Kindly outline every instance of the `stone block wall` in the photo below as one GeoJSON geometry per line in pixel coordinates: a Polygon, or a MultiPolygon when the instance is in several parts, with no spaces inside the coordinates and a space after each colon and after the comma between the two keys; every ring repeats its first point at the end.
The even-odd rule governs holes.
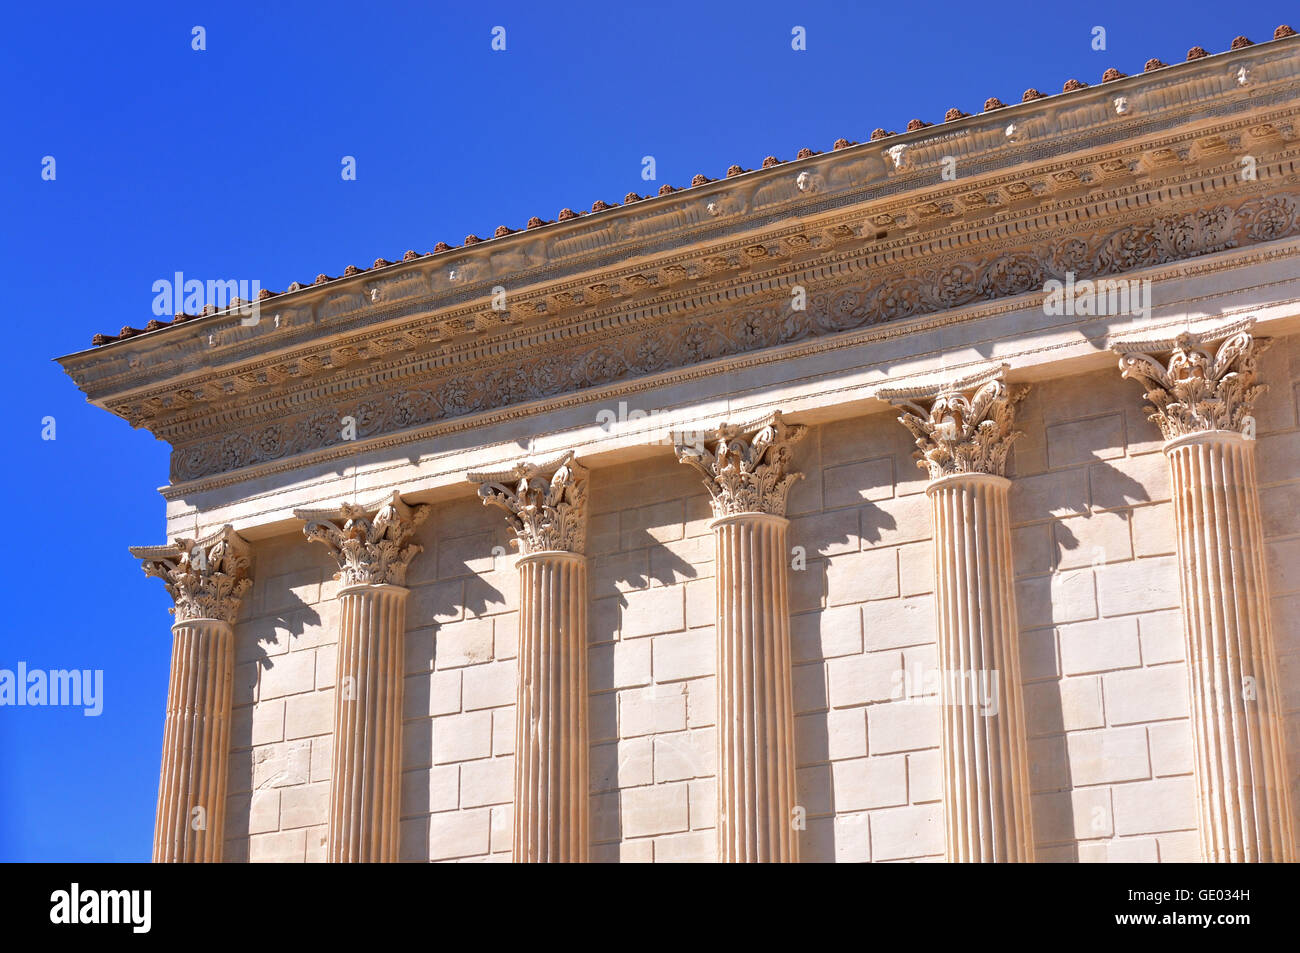
{"type": "MultiPolygon", "coordinates": [[[[1011,503],[1035,835],[1039,861],[1182,861],[1198,859],[1187,685],[1168,468],[1157,429],[1145,419],[1140,387],[1110,369],[1037,383],[1018,408],[1011,503]]],[[[890,412],[817,425],[795,449],[794,468],[806,474],[790,495],[791,595],[798,799],[807,816],[800,850],[804,862],[942,860],[943,840],[930,513],[925,474],[912,462],[912,438],[890,412]]],[[[666,448],[654,459],[592,469],[590,481],[589,670],[592,861],[714,861],[716,764],[713,540],[707,494],[698,477],[666,448]]],[[[502,511],[482,506],[467,488],[466,497],[437,505],[416,536],[424,551],[410,565],[400,854],[405,861],[511,859],[517,580],[502,511]]],[[[323,860],[328,806],[337,614],[333,563],[323,549],[294,534],[255,544],[255,585],[239,622],[226,860],[323,860]]],[[[1258,405],[1260,481],[1293,791],[1300,778],[1300,341],[1284,337],[1265,352],[1261,376],[1272,388],[1258,405]]]]}

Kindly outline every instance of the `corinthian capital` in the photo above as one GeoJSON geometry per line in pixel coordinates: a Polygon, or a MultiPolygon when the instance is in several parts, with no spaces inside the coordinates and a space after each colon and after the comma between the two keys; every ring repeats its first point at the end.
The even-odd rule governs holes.
{"type": "Polygon", "coordinates": [[[485,505],[496,505],[506,510],[515,537],[511,542],[524,554],[547,551],[583,552],[585,548],[587,469],[575,461],[573,451],[541,463],[522,461],[509,470],[489,473],[471,472],[466,475],[467,481],[479,484],[478,494],[485,505]]]}
{"type": "Polygon", "coordinates": [[[713,435],[691,446],[679,434],[676,449],[679,461],[693,467],[703,475],[705,485],[711,496],[714,517],[756,512],[784,516],[790,487],[804,474],[788,471],[791,454],[790,447],[806,435],[807,426],[785,423],[779,410],[749,424],[722,424],[713,435]]]}
{"type": "Polygon", "coordinates": [[[396,491],[390,496],[371,504],[344,504],[335,510],[309,509],[294,510],[294,516],[305,522],[304,533],[309,541],[320,542],[328,547],[340,566],[335,578],[341,581],[344,587],[371,584],[404,585],[408,565],[423,547],[408,542],[416,527],[429,515],[430,507],[426,505],[412,507],[404,503],[396,491]]]}
{"type": "Polygon", "coordinates": [[[892,401],[902,412],[899,419],[915,436],[917,466],[928,470],[931,479],[967,473],[979,473],[1003,476],[1009,449],[1021,433],[1013,430],[1015,404],[1024,397],[1025,388],[1010,389],[1003,379],[1007,366],[1003,365],[996,369],[954,381],[921,388],[886,388],[877,392],[877,396],[892,401]]]}
{"type": "Polygon", "coordinates": [[[171,610],[178,622],[200,619],[215,619],[233,624],[243,597],[252,585],[249,569],[251,560],[248,544],[227,524],[215,533],[197,540],[179,537],[167,545],[130,547],[131,554],[141,560],[144,574],[162,579],[175,604],[171,610]]]}
{"type": "Polygon", "coordinates": [[[1113,343],[1110,348],[1118,354],[1122,377],[1137,379],[1145,387],[1145,396],[1151,403],[1145,409],[1167,440],[1196,433],[1218,430],[1253,433],[1253,403],[1267,388],[1257,382],[1258,355],[1269,345],[1268,339],[1256,339],[1250,332],[1250,323],[1238,324],[1201,333],[1183,333],[1172,339],[1113,343]]]}

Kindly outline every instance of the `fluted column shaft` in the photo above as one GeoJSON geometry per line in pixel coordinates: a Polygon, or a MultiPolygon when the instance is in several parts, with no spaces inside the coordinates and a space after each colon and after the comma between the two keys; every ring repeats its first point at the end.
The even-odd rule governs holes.
{"type": "Polygon", "coordinates": [[[720,862],[799,862],[799,847],[792,816],[796,801],[788,580],[785,561],[788,519],[764,513],[741,513],[712,520],[716,546],[718,747],[718,858],[720,862]]]}
{"type": "Polygon", "coordinates": [[[519,552],[519,670],[516,699],[515,815],[512,848],[513,862],[586,862],[589,855],[587,641],[587,567],[585,555],[587,471],[571,450],[546,461],[521,461],[507,471],[467,473],[484,504],[503,508],[519,552]]]}
{"type": "Polygon", "coordinates": [[[397,585],[371,584],[348,587],[339,592],[340,614],[327,859],[331,862],[394,862],[398,860],[405,613],[408,589],[397,585]]]}
{"type": "Polygon", "coordinates": [[[1283,750],[1284,739],[1278,695],[1278,675],[1272,639],[1253,441],[1228,430],[1215,430],[1170,440],[1164,449],[1171,466],[1182,592],[1203,855],[1210,862],[1268,862],[1291,860],[1293,836],[1283,750]]]}
{"type": "Polygon", "coordinates": [[[1166,439],[1164,450],[1170,464],[1189,683],[1202,856],[1209,862],[1274,862],[1292,860],[1294,840],[1275,651],[1272,635],[1254,453],[1254,404],[1268,389],[1259,379],[1259,356],[1271,343],[1254,335],[1254,320],[1249,318],[1157,340],[1123,339],[1112,344],[1123,376],[1143,384],[1149,417],[1166,439]]]}
{"type": "Polygon", "coordinates": [[[540,551],[519,558],[519,675],[516,712],[515,808],[513,862],[587,862],[589,846],[589,741],[587,707],[587,565],[585,556],[570,552],[540,551]]]}
{"type": "Polygon", "coordinates": [[[935,479],[927,489],[933,509],[942,727],[941,742],[947,860],[951,862],[1030,862],[1033,858],[1029,796],[1028,761],[1018,647],[1018,634],[1008,501],[1009,479],[991,474],[967,473],[935,479]]]}
{"type": "Polygon", "coordinates": [[[244,597],[252,586],[249,545],[227,524],[203,539],[177,538],[167,545],[130,547],[131,554],[141,559],[144,574],[161,579],[174,602],[173,640],[153,852],[154,862],[219,862],[222,856],[229,756],[234,657],[234,624],[244,597]]]}
{"type": "Polygon", "coordinates": [[[173,643],[153,852],[153,862],[220,862],[222,854],[229,756],[234,654],[234,630],[228,622],[214,619],[191,619],[173,625],[173,643]]]}

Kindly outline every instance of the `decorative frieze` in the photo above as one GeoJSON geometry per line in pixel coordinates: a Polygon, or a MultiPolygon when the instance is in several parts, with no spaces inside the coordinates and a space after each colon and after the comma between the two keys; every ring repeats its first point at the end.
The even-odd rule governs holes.
{"type": "Polygon", "coordinates": [[[789,488],[804,475],[790,470],[791,446],[806,436],[806,426],[786,424],[779,410],[748,424],[723,424],[709,438],[694,445],[678,442],[677,457],[701,473],[711,498],[711,505],[715,517],[747,513],[762,513],[784,517],[789,488]]]}
{"type": "MultiPolygon", "coordinates": [[[[209,405],[121,405],[114,410],[174,443],[171,480],[184,482],[334,446],[348,446],[340,421],[343,414],[355,418],[358,438],[383,436],[535,401],[873,325],[886,324],[976,303],[1041,292],[1047,280],[1093,279],[1300,234],[1295,195],[1280,193],[1135,221],[1101,232],[1081,227],[1072,235],[985,255],[927,253],[923,266],[910,254],[891,264],[874,264],[865,280],[849,267],[850,279],[832,286],[819,281],[810,291],[807,310],[791,310],[787,287],[801,280],[799,270],[774,268],[770,275],[751,275],[777,283],[782,291],[734,305],[735,292],[727,293],[729,307],[701,317],[698,304],[669,319],[661,307],[615,307],[590,315],[561,335],[549,330],[513,329],[508,341],[411,356],[409,349],[396,349],[382,367],[347,373],[348,383],[340,383],[336,364],[321,365],[330,375],[320,382],[306,376],[295,384],[297,412],[265,413],[252,398],[235,413],[222,402],[220,436],[213,440],[202,421],[209,405]]],[[[208,399],[225,394],[223,387],[205,389],[208,399]]]]}
{"type": "Polygon", "coordinates": [[[931,479],[966,473],[1004,475],[1007,457],[1012,444],[1021,434],[1013,430],[1014,406],[1024,395],[1024,389],[1010,390],[1002,378],[1007,368],[1003,365],[997,369],[957,381],[919,390],[884,388],[876,393],[882,399],[893,399],[903,412],[899,419],[915,436],[918,449],[914,454],[918,467],[928,470],[931,479]]]}
{"type": "Polygon", "coordinates": [[[234,623],[242,599],[251,586],[249,548],[229,525],[200,540],[178,539],[170,545],[130,548],[149,575],[161,578],[175,602],[172,651],[153,851],[154,862],[219,862],[222,857],[229,759],[234,659],[234,623]]]}
{"type": "Polygon", "coordinates": [[[466,479],[479,485],[478,494],[485,504],[495,505],[507,511],[509,523],[514,533],[511,543],[523,554],[550,551],[584,552],[585,545],[587,470],[573,458],[575,454],[571,451],[552,460],[541,463],[521,462],[510,470],[490,473],[468,473],[466,479]]]}
{"type": "Polygon", "coordinates": [[[938,656],[940,669],[941,743],[946,858],[951,862],[1032,862],[1034,857],[1026,729],[1019,654],[1019,635],[1008,502],[1011,483],[1004,475],[1007,454],[1014,439],[1014,407],[1024,390],[1012,390],[1003,382],[1004,365],[983,374],[927,388],[883,390],[877,396],[893,399],[903,412],[899,419],[916,436],[918,465],[931,474],[927,491],[932,503],[938,656]]]}
{"type": "Polygon", "coordinates": [[[1295,840],[1278,664],[1271,618],[1255,456],[1253,406],[1266,387],[1257,380],[1257,357],[1267,342],[1255,338],[1248,322],[1160,341],[1114,342],[1122,374],[1144,384],[1150,417],[1166,437],[1164,451],[1171,466],[1173,515],[1176,526],[1202,854],[1208,862],[1283,862],[1292,860],[1295,840]]]}
{"type": "Polygon", "coordinates": [[[199,540],[180,538],[168,545],[130,547],[131,554],[141,560],[145,574],[161,579],[174,602],[173,612],[177,622],[199,619],[215,619],[233,624],[243,597],[251,587],[249,549],[244,540],[227,525],[217,532],[199,540]]]}
{"type": "Polygon", "coordinates": [[[305,521],[304,532],[308,540],[327,545],[340,568],[335,576],[345,588],[356,585],[404,585],[408,564],[423,548],[409,541],[416,528],[430,513],[429,505],[409,507],[395,491],[381,502],[371,505],[343,504],[337,509],[294,509],[294,517],[305,521]]]}

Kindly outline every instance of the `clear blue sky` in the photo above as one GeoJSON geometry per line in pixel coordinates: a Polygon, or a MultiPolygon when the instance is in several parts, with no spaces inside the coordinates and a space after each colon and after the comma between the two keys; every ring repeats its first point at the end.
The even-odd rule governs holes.
{"type": "Polygon", "coordinates": [[[316,276],[493,231],[650,188],[640,178],[641,156],[656,156],[659,184],[687,185],[697,171],[719,178],[732,163],[755,168],[768,153],[788,160],[803,146],[826,150],[838,136],[861,141],[878,125],[901,131],[913,116],[937,122],[951,105],[976,113],[989,95],[1014,104],[1028,85],[1055,94],[1071,76],[1095,84],[1108,66],[1135,74],[1152,55],[1176,64],[1193,44],[1221,53],[1239,33],[1261,42],[1297,12],[1291,4],[1207,2],[975,3],[605,2],[576,4],[418,3],[10,4],[0,45],[5,107],[0,153],[0,240],[6,269],[4,402],[10,431],[3,491],[11,512],[7,551],[8,615],[0,625],[0,667],[104,669],[105,712],[89,719],[79,709],[0,708],[0,860],[148,860],[150,851],[170,647],[168,600],[159,581],[144,578],[127,545],[162,542],[168,447],[90,405],[50,358],[88,347],[91,335],[150,320],[153,282],[178,270],[202,278],[255,278],[276,291],[316,276]],[[357,157],[357,181],[339,176],[345,154],[357,157]],[[206,27],[206,52],[190,49],[193,26],[206,27]],[[806,27],[807,51],[790,49],[795,25],[806,27]],[[1107,51],[1090,48],[1096,25],[1107,28],[1107,51]],[[491,50],[491,30],[506,27],[506,51],[491,50]],[[57,179],[42,181],[41,161],[55,156],[57,179]],[[56,440],[40,439],[45,416],[56,417],[56,440]]]}

